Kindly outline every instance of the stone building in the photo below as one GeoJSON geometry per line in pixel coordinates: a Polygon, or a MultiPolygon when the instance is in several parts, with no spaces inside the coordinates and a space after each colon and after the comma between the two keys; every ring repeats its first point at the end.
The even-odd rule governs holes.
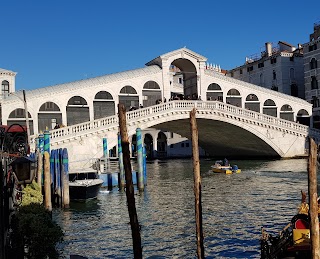
{"type": "Polygon", "coordinates": [[[228,76],[241,80],[273,90],[301,98],[305,98],[303,62],[303,51],[302,47],[299,43],[297,48],[283,41],[279,41],[277,45],[269,42],[265,43],[265,48],[259,53],[246,58],[245,64],[230,70],[227,73],[228,76]]]}
{"type": "Polygon", "coordinates": [[[320,93],[319,89],[320,71],[320,62],[319,64],[320,56],[320,23],[314,23],[314,32],[310,34],[310,39],[308,43],[303,44],[304,59],[304,69],[305,91],[305,99],[313,105],[313,117],[314,127],[320,129],[320,93]]]}

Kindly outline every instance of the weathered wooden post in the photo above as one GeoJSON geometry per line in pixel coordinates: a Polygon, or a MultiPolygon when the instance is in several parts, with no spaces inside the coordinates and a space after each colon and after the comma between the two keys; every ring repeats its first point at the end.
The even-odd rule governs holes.
{"type": "Polygon", "coordinates": [[[125,174],[126,186],[126,193],[128,209],[130,219],[130,223],[132,232],[133,245],[134,255],[134,259],[138,259],[142,258],[142,250],[141,243],[140,228],[137,215],[135,204],[134,189],[132,179],[132,170],[130,161],[130,157],[129,142],[126,123],[126,115],[125,108],[123,104],[119,103],[118,106],[119,122],[121,139],[123,154],[123,158],[125,174]]]}
{"type": "Polygon", "coordinates": [[[125,176],[124,165],[123,158],[122,143],[122,139],[120,131],[118,134],[118,154],[119,172],[119,179],[118,181],[119,185],[119,189],[122,190],[124,189],[125,185],[125,176]]]}
{"type": "Polygon", "coordinates": [[[193,166],[194,176],[194,183],[195,205],[195,209],[196,227],[197,249],[197,254],[198,258],[204,258],[203,232],[202,223],[202,212],[201,189],[201,184],[200,167],[199,156],[198,135],[198,131],[196,119],[196,110],[194,107],[190,114],[191,135],[192,141],[193,166]]]}
{"type": "Polygon", "coordinates": [[[37,158],[37,182],[41,188],[42,185],[42,180],[43,164],[43,153],[42,155],[39,149],[36,150],[37,158]]]}
{"type": "Polygon", "coordinates": [[[312,138],[309,138],[309,150],[308,169],[309,201],[310,211],[309,209],[311,227],[310,229],[311,239],[312,259],[320,259],[319,229],[318,206],[317,197],[318,199],[317,190],[317,146],[315,142],[312,138]]]}
{"type": "Polygon", "coordinates": [[[137,154],[138,170],[138,176],[137,183],[139,191],[143,191],[144,189],[144,182],[143,177],[144,179],[143,168],[143,147],[142,142],[143,144],[142,137],[142,133],[140,128],[137,128],[136,131],[137,150],[137,154]]]}
{"type": "Polygon", "coordinates": [[[45,208],[49,211],[51,212],[52,211],[51,194],[51,186],[50,167],[50,161],[49,154],[46,150],[44,153],[44,185],[45,203],[45,208]]]}

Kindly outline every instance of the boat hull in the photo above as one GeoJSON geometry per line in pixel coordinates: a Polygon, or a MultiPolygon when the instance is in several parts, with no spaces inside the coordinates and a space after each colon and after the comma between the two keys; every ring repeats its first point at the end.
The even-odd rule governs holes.
{"type": "Polygon", "coordinates": [[[69,190],[70,200],[82,200],[93,199],[97,197],[101,186],[102,186],[103,182],[103,180],[99,179],[89,179],[85,180],[76,180],[72,182],[69,182],[69,190]]]}

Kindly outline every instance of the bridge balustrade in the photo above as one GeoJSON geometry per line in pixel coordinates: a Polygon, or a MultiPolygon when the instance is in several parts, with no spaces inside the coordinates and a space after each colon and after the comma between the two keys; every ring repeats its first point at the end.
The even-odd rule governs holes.
{"type": "MultiPolygon", "coordinates": [[[[183,100],[175,100],[148,107],[126,112],[127,122],[150,119],[154,118],[156,116],[160,116],[169,112],[189,112],[192,108],[196,108],[199,111],[213,111],[221,112],[221,116],[229,115],[227,116],[233,116],[237,115],[255,122],[256,123],[266,123],[277,127],[281,127],[287,130],[293,131],[297,131],[301,134],[309,135],[307,134],[311,133],[319,139],[320,139],[320,131],[313,129],[311,129],[307,126],[290,121],[263,114],[253,111],[217,101],[183,100]]],[[[54,142],[66,139],[71,139],[77,136],[95,132],[101,130],[111,129],[118,130],[118,115],[114,115],[109,117],[99,119],[75,125],[68,126],[57,129],[51,130],[51,141],[54,142]]],[[[33,142],[36,136],[31,136],[33,142]]]]}

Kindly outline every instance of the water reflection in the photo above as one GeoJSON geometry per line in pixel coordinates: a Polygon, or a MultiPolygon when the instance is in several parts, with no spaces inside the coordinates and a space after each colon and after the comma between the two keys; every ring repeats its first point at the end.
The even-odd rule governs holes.
{"type": "MultiPolygon", "coordinates": [[[[237,164],[242,170],[241,174],[232,175],[214,174],[208,171],[213,161],[201,161],[202,187],[203,221],[205,252],[206,258],[260,258],[259,241],[262,226],[275,233],[286,224],[294,214],[300,201],[300,190],[307,190],[307,159],[298,159],[296,160],[260,161],[229,161],[233,164],[237,164]]],[[[143,248],[143,254],[145,258],[196,258],[196,250],[192,161],[187,159],[183,160],[156,161],[147,164],[148,176],[148,184],[143,193],[135,195],[138,218],[142,228],[141,233],[143,248]]],[[[133,258],[131,232],[125,194],[116,189],[108,193],[100,193],[97,199],[86,203],[73,203],[69,210],[54,210],[54,217],[63,228],[66,234],[65,241],[60,247],[63,251],[63,257],[68,258],[69,254],[78,254],[85,255],[91,258],[133,258]]]]}

